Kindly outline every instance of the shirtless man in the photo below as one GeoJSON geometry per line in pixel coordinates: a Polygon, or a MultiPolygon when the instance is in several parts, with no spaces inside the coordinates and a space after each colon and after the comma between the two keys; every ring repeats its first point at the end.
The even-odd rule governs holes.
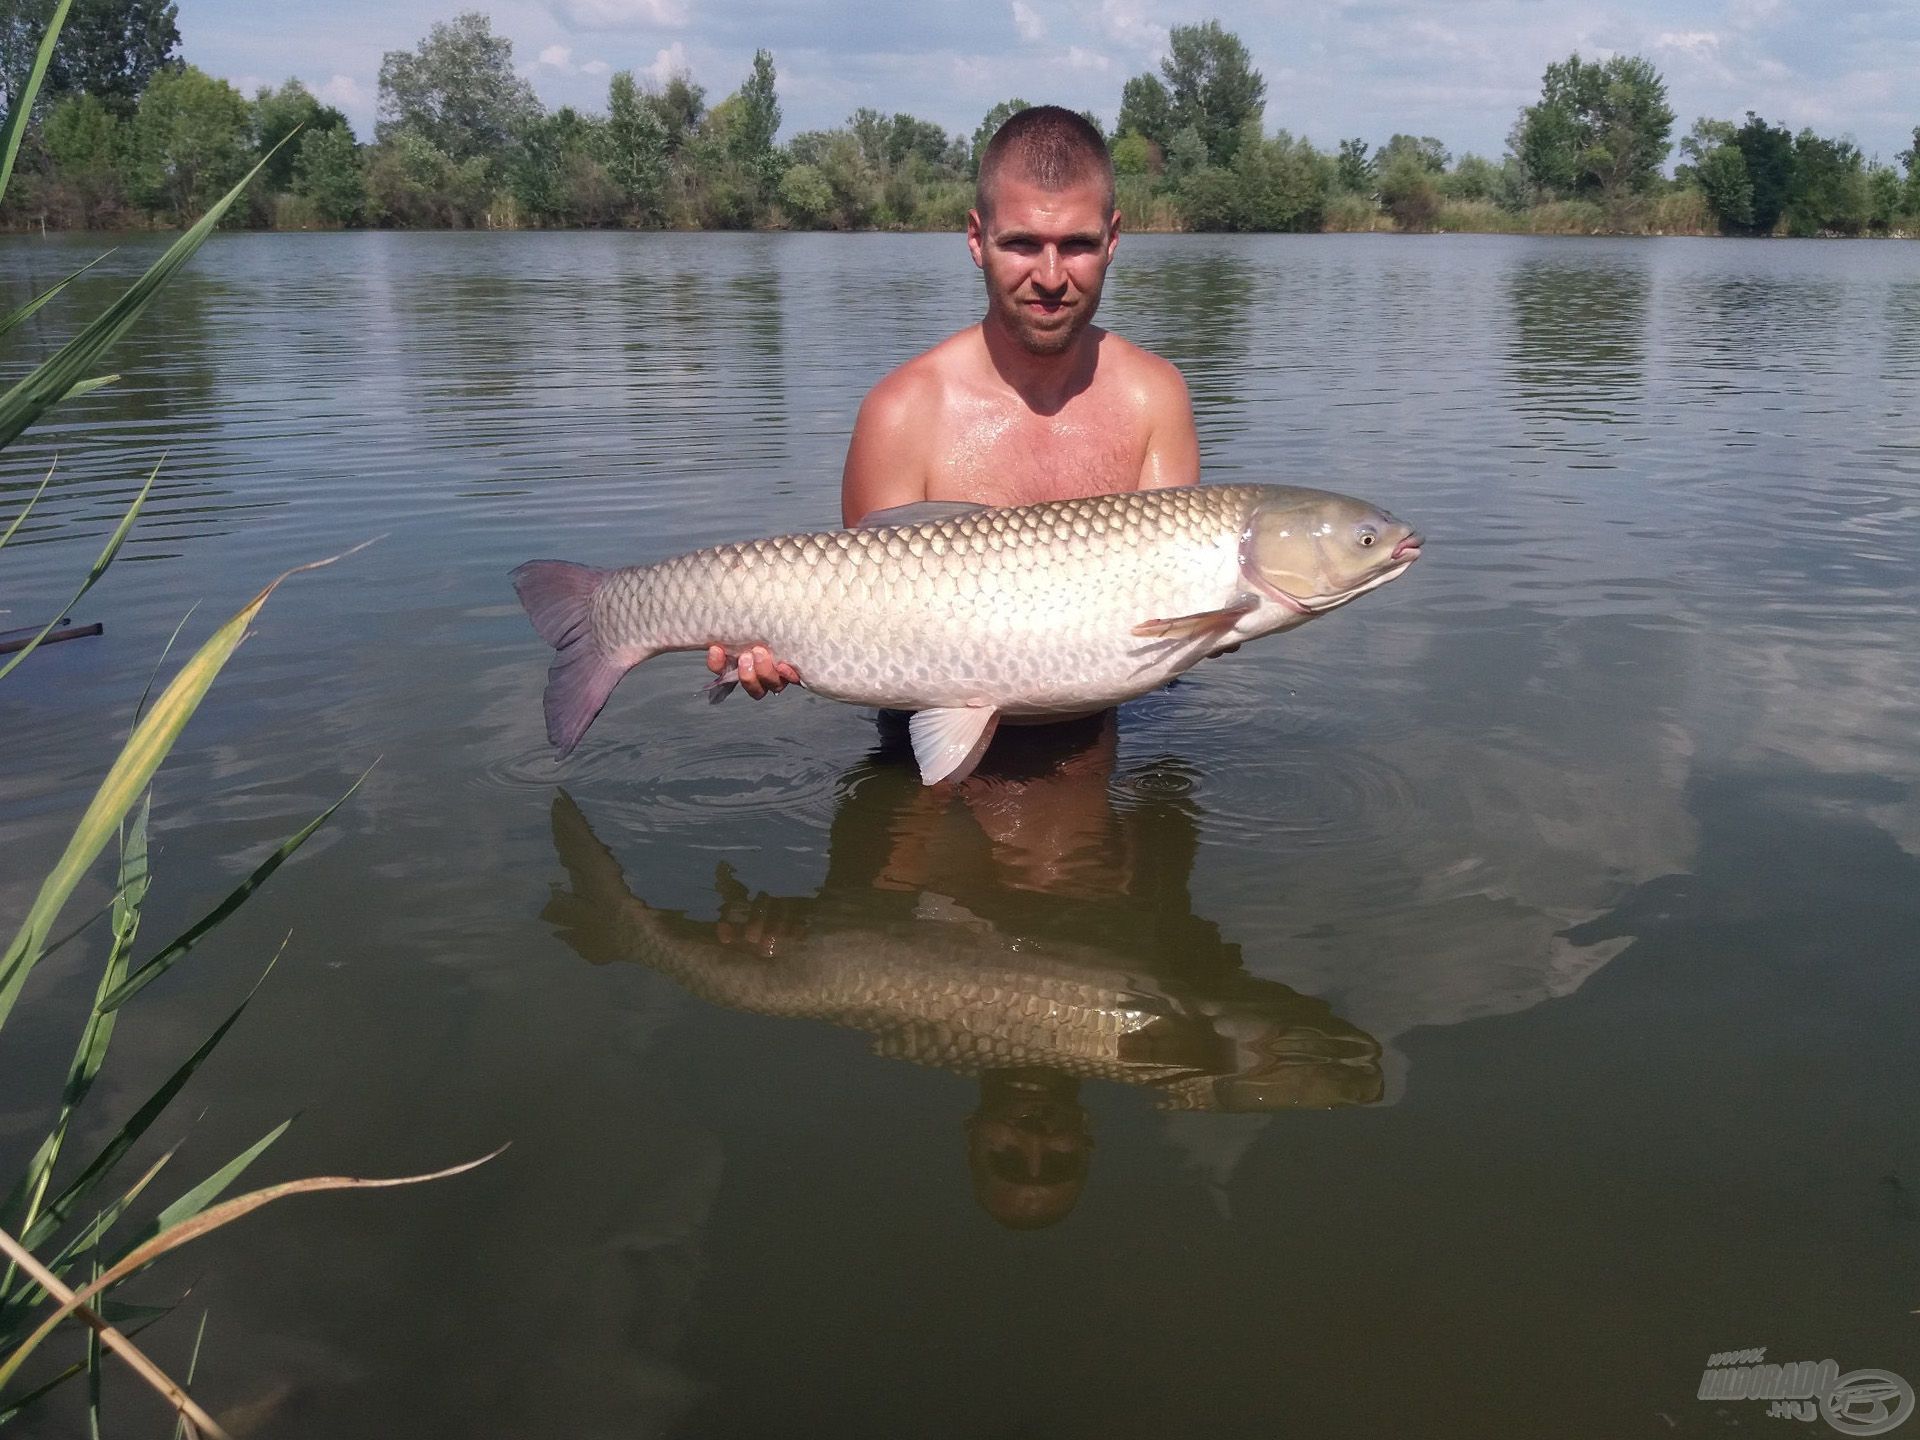
{"type": "MultiPolygon", "coordinates": [[[[1199,468],[1197,437],[1185,383],[1174,365],[1091,323],[1120,233],[1111,160],[1102,137],[1083,117],[1057,106],[1021,110],[1002,125],[983,154],[966,236],[972,257],[985,276],[988,303],[985,318],[897,368],[870,391],[857,417],[843,472],[843,522],[850,527],[876,511],[928,500],[1010,505],[1197,483],[1199,468]]],[[[757,645],[739,657],[739,683],[756,700],[801,678],[792,666],[757,645]]],[[[707,660],[715,674],[726,669],[727,653],[715,645],[707,660]]]]}

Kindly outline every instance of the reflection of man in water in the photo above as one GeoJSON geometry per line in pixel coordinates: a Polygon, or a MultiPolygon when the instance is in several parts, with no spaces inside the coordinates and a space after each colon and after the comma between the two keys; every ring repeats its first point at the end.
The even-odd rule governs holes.
{"type": "Polygon", "coordinates": [[[967,1156],[976,1200],[988,1214],[1010,1229],[1038,1229],[1063,1221],[1078,1202],[1089,1171],[1093,1143],[1087,1111],[1078,1103],[1079,1081],[1058,1071],[1037,1067],[1028,1069],[989,1071],[980,1076],[981,1103],[966,1122],[967,1156]]]}
{"type": "Polygon", "coordinates": [[[564,796],[554,806],[555,841],[573,893],[557,891],[544,914],[591,961],[639,960],[710,1002],[757,1013],[833,1023],[867,1032],[877,1053],[978,1077],[981,1098],[965,1129],[973,1194],[1000,1224],[1033,1229],[1066,1218],[1088,1178],[1093,1139],[1078,1087],[1088,1077],[1153,1088],[1167,1108],[1248,1112],[1373,1102],[1381,1095],[1377,1045],[1313,999],[1245,973],[1238,950],[1194,912],[1188,887],[1197,847],[1196,819],[1176,762],[1158,761],[1115,783],[1116,727],[1111,713],[1040,731],[1015,732],[982,770],[958,785],[929,791],[889,749],[906,744],[903,727],[883,725],[881,749],[843,776],[825,881],[812,897],[758,897],[728,878],[718,921],[704,924],[648,906],[629,892],[618,865],[564,796]]]}
{"type": "MultiPolygon", "coordinates": [[[[1092,324],[1120,232],[1112,164],[1103,137],[1083,117],[1057,106],[1024,109],[1005,121],[983,153],[966,239],[988,291],[985,317],[888,374],[866,397],[853,430],[843,473],[843,523],[852,526],[876,511],[930,500],[1010,505],[1197,483],[1199,472],[1197,437],[1185,383],[1174,365],[1092,324]]],[[[739,683],[756,699],[799,678],[794,668],[757,645],[739,656],[739,683]]],[[[725,671],[728,656],[717,645],[708,652],[710,669],[725,671]]]]}

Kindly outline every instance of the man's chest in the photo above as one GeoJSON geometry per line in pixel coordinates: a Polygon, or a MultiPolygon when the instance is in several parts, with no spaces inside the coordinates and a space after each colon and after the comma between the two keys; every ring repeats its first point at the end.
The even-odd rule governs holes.
{"type": "Polygon", "coordinates": [[[996,505],[1030,503],[1131,490],[1138,486],[1149,438],[1143,419],[1119,404],[1082,402],[1048,417],[1005,407],[982,407],[952,418],[932,450],[928,491],[931,498],[975,500],[996,505]]]}

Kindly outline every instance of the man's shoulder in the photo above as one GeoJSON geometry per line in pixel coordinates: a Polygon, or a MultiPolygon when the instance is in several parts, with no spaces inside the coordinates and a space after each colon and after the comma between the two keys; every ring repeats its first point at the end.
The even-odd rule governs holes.
{"type": "Polygon", "coordinates": [[[1185,401],[1187,391],[1186,382],[1178,367],[1163,357],[1110,331],[1104,331],[1100,337],[1099,367],[1105,377],[1143,402],[1152,403],[1173,400],[1185,401]]]}
{"type": "Polygon", "coordinates": [[[863,415],[882,421],[925,414],[927,407],[942,400],[966,374],[970,347],[978,345],[977,326],[953,335],[896,367],[873,386],[862,405],[863,415]]]}

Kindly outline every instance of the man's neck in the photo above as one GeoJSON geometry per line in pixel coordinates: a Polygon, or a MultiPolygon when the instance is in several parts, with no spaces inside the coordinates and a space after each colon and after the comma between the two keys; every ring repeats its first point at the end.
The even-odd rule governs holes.
{"type": "Polygon", "coordinates": [[[1081,331],[1066,349],[1056,354],[1036,354],[1026,348],[990,314],[981,321],[981,331],[990,361],[999,375],[1035,413],[1054,414],[1091,383],[1097,360],[1098,342],[1104,332],[1091,324],[1081,331]]]}

